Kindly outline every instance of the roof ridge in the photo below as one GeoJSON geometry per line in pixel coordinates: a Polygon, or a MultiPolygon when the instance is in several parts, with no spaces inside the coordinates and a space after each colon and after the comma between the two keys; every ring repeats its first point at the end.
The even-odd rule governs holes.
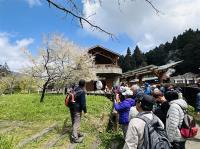
{"type": "Polygon", "coordinates": [[[104,47],[105,46],[98,45],[96,45],[91,47],[87,50],[89,51],[93,49],[98,47],[103,49],[109,52],[118,56],[120,56],[120,54],[109,49],[104,47]]]}

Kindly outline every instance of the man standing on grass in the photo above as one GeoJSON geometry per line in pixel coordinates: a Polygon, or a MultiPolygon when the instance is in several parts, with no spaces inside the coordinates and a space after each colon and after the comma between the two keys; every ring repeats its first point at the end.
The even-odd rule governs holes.
{"type": "Polygon", "coordinates": [[[86,115],[87,111],[86,106],[85,87],[85,80],[81,80],[79,81],[79,85],[74,91],[74,101],[75,101],[70,107],[69,105],[71,117],[72,123],[72,142],[75,143],[81,143],[83,140],[83,134],[82,134],[79,132],[81,119],[82,110],[86,115]]]}

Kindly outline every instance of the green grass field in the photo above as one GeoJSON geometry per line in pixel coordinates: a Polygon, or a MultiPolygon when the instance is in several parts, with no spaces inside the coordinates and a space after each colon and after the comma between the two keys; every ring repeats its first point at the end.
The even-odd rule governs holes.
{"type": "MultiPolygon", "coordinates": [[[[49,141],[58,136],[66,129],[67,134],[65,138],[60,140],[56,144],[53,148],[66,148],[70,141],[70,130],[71,122],[69,113],[68,108],[65,107],[64,102],[64,95],[45,95],[45,103],[39,103],[39,94],[16,94],[14,95],[10,95],[0,96],[0,122],[16,123],[21,125],[9,131],[2,133],[1,130],[5,130],[8,126],[4,125],[0,126],[0,149],[9,149],[14,148],[20,141],[33,135],[39,132],[43,129],[46,128],[54,123],[58,123],[58,128],[54,130],[39,140],[27,144],[24,148],[30,149],[31,148],[43,148],[49,141]]],[[[112,102],[105,97],[97,96],[87,96],[87,103],[88,115],[82,118],[81,129],[86,135],[82,144],[78,144],[75,148],[90,149],[94,142],[98,142],[100,148],[109,148],[113,140],[118,140],[122,137],[121,133],[105,132],[108,124],[109,115],[112,109],[112,102]]]]}

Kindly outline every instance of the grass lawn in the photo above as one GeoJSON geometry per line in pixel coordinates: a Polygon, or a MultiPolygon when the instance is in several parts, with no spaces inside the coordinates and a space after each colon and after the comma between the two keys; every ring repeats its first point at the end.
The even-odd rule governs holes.
{"type": "MultiPolygon", "coordinates": [[[[39,103],[39,94],[16,94],[14,95],[10,95],[0,96],[0,121],[7,121],[18,122],[22,124],[18,127],[14,128],[14,129],[3,134],[0,132],[0,149],[9,149],[13,148],[22,140],[37,133],[38,132],[54,123],[58,123],[58,129],[54,130],[44,137],[40,139],[25,146],[26,149],[35,148],[44,148],[45,144],[50,140],[57,137],[61,131],[64,125],[68,131],[68,135],[63,139],[58,142],[54,148],[64,148],[69,144],[70,130],[71,123],[69,111],[64,104],[64,95],[45,95],[45,103],[39,103]]],[[[76,146],[76,148],[82,148],[89,149],[96,142],[100,142],[99,148],[109,148],[112,141],[116,140],[120,140],[122,137],[121,133],[106,132],[107,123],[108,121],[109,115],[112,109],[112,103],[107,98],[99,96],[87,96],[87,103],[88,115],[82,118],[81,129],[86,135],[83,143],[76,146]]],[[[5,126],[0,126],[0,130],[5,126]]]]}

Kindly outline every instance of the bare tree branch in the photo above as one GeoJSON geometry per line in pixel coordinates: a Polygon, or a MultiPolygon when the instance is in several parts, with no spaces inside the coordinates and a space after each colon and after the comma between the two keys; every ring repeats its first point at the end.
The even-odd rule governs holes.
{"type": "Polygon", "coordinates": [[[156,12],[157,13],[161,12],[159,11],[161,10],[158,10],[150,0],[145,0],[148,4],[149,2],[149,4],[156,12]]]}
{"type": "Polygon", "coordinates": [[[112,38],[115,36],[113,34],[109,32],[94,24],[87,19],[81,16],[76,14],[72,11],[68,9],[67,9],[64,7],[56,3],[51,0],[45,0],[50,4],[48,5],[52,5],[54,6],[58,9],[61,10],[66,13],[71,15],[79,20],[81,27],[83,27],[83,22],[85,22],[90,25],[93,29],[96,29],[108,35],[112,38]]]}
{"type": "Polygon", "coordinates": [[[80,13],[80,10],[77,5],[74,1],[75,0],[65,0],[69,2],[70,2],[72,6],[76,11],[78,13],[80,13]]]}
{"type": "MultiPolygon", "coordinates": [[[[67,14],[71,15],[72,17],[77,19],[78,20],[81,27],[81,28],[85,27],[83,25],[84,22],[88,24],[91,28],[92,32],[93,31],[97,30],[104,33],[109,36],[113,39],[116,38],[113,33],[110,32],[97,25],[96,25],[89,20],[90,15],[89,17],[85,17],[82,15],[81,14],[80,10],[77,5],[75,1],[73,0],[65,0],[67,4],[69,4],[71,7],[71,9],[65,7],[60,4],[58,4],[58,2],[51,0],[46,0],[48,3],[50,8],[51,4],[52,5],[58,9],[62,11],[67,14]]],[[[153,4],[151,0],[143,0],[145,1],[154,9],[157,14],[160,13],[160,10],[156,8],[154,4],[153,4]]],[[[120,6],[121,4],[120,0],[117,0],[118,5],[120,6]]],[[[102,5],[102,1],[100,0],[99,1],[100,5],[102,5]]],[[[120,7],[119,8],[121,11],[120,7]]]]}

